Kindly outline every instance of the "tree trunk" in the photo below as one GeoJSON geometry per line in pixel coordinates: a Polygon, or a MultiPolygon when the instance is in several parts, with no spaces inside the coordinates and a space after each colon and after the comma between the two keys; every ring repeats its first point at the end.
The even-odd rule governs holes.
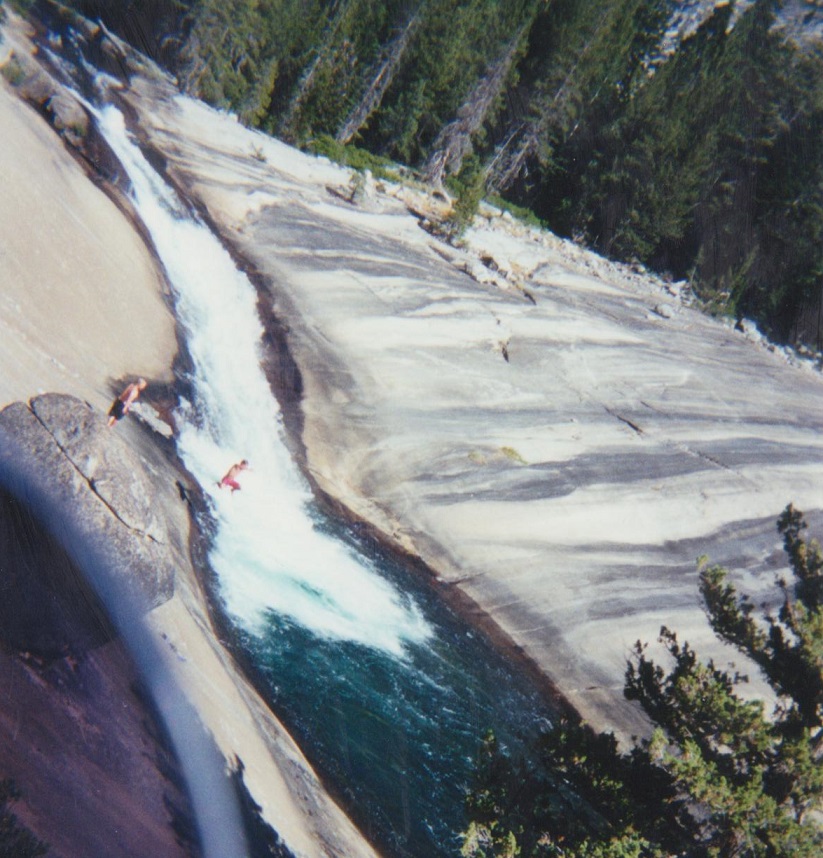
{"type": "Polygon", "coordinates": [[[343,123],[336,136],[337,141],[344,144],[348,143],[365,123],[369,117],[379,106],[385,93],[392,81],[419,21],[419,15],[415,14],[405,26],[399,36],[388,46],[386,58],[380,64],[372,80],[359,102],[343,123]]]}
{"type": "MultiPolygon", "coordinates": [[[[526,167],[529,158],[537,156],[541,140],[546,134],[551,123],[559,122],[562,128],[562,116],[568,109],[568,102],[574,97],[572,88],[580,57],[565,74],[563,79],[553,84],[554,92],[549,98],[533,93],[527,99],[532,103],[527,117],[512,132],[502,145],[498,147],[491,162],[486,168],[487,187],[496,191],[504,191],[514,183],[526,167]]],[[[582,56],[589,51],[590,45],[587,45],[582,56]]]]}
{"type": "Polygon", "coordinates": [[[486,168],[486,186],[491,190],[499,192],[507,190],[523,172],[529,158],[537,153],[539,140],[539,130],[533,121],[527,120],[522,122],[496,150],[493,158],[486,168]]]}
{"type": "Polygon", "coordinates": [[[518,35],[508,46],[504,54],[478,83],[469,97],[460,108],[455,119],[443,128],[434,143],[431,154],[424,168],[425,180],[436,186],[442,186],[444,172],[458,173],[461,168],[463,160],[471,150],[471,136],[479,130],[495,100],[501,94],[513,61],[528,25],[523,27],[518,35]]]}
{"type": "Polygon", "coordinates": [[[337,1],[329,11],[330,19],[323,38],[314,58],[301,76],[294,94],[284,115],[279,124],[279,135],[292,142],[295,138],[294,127],[299,113],[311,89],[320,66],[327,56],[329,47],[332,42],[348,6],[347,0],[337,1]]]}

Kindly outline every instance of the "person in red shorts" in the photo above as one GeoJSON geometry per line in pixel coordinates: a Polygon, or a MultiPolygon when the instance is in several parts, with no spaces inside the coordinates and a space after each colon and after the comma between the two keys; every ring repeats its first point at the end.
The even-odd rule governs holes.
{"type": "Polygon", "coordinates": [[[242,489],[237,479],[241,472],[249,468],[248,460],[244,459],[238,463],[233,465],[217,485],[221,488],[226,487],[230,487],[232,493],[237,490],[242,489]]]}

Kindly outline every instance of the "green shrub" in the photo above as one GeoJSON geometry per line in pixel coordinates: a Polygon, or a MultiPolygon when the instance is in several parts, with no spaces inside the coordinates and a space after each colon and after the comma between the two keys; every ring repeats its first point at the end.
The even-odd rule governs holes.
{"type": "Polygon", "coordinates": [[[472,222],[485,195],[485,175],[476,157],[472,156],[466,160],[463,168],[457,176],[446,177],[446,186],[457,196],[450,213],[443,224],[443,231],[448,238],[453,241],[460,238],[472,222]]]}
{"type": "Polygon", "coordinates": [[[308,142],[306,148],[315,155],[324,156],[337,163],[359,171],[370,170],[375,177],[390,180],[397,180],[397,167],[390,159],[373,154],[356,146],[342,144],[329,135],[319,135],[308,142]]]}
{"type": "Polygon", "coordinates": [[[489,204],[503,211],[507,211],[515,218],[525,224],[540,229],[547,229],[548,227],[545,221],[541,220],[531,209],[508,201],[496,194],[491,194],[485,199],[489,204]]]}

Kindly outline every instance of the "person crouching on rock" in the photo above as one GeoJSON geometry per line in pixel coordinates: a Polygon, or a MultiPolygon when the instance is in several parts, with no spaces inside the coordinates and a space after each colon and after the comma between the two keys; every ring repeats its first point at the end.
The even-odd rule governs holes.
{"type": "Polygon", "coordinates": [[[147,381],[141,377],[135,382],[130,383],[115,400],[109,412],[108,426],[111,427],[125,416],[130,410],[132,405],[138,398],[140,394],[147,386],[147,381]]]}
{"type": "Polygon", "coordinates": [[[249,463],[245,458],[238,463],[233,465],[217,485],[221,488],[230,486],[232,495],[237,490],[242,489],[237,479],[241,472],[249,468],[249,463]]]}

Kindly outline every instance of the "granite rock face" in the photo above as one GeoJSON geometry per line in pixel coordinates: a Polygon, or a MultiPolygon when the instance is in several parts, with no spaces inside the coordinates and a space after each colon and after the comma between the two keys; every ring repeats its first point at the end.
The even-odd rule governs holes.
{"type": "Polygon", "coordinates": [[[158,542],[169,535],[154,522],[146,463],[124,436],[123,429],[107,430],[104,415],[72,396],[51,394],[8,406],[0,412],[0,636],[0,756],[4,777],[12,777],[22,795],[15,810],[29,829],[50,846],[50,854],[73,858],[107,854],[135,858],[148,854],[182,858],[202,854],[197,841],[196,824],[179,765],[145,684],[146,680],[117,623],[167,602],[173,591],[175,544],[158,542]],[[109,482],[122,487],[103,496],[93,486],[109,482]],[[129,604],[127,614],[113,606],[112,596],[129,604]]]}
{"type": "Polygon", "coordinates": [[[704,655],[725,663],[737,654],[719,649],[699,603],[696,558],[707,553],[766,600],[784,560],[774,522],[789,501],[805,511],[815,532],[823,517],[823,379],[818,371],[688,306],[688,289],[607,261],[489,208],[455,248],[419,228],[436,203],[411,189],[381,183],[365,208],[337,189],[351,187],[350,172],[253,133],[202,106],[137,82],[129,96],[143,135],[163,156],[169,174],[208,216],[227,244],[257,277],[264,303],[287,328],[288,350],[297,367],[307,474],[338,507],[372,525],[389,543],[422,558],[444,585],[458,588],[543,670],[585,719],[626,736],[645,728],[636,710],[621,694],[626,661],[636,640],[654,641],[663,623],[675,629],[704,655]]]}
{"type": "MultiPolygon", "coordinates": [[[[49,509],[53,533],[61,533],[61,519],[86,536],[89,549],[97,552],[115,580],[111,583],[129,594],[140,611],[147,611],[168,600],[174,591],[174,571],[167,548],[169,536],[153,506],[152,475],[130,445],[125,442],[120,428],[107,429],[105,416],[74,397],[61,394],[48,394],[34,398],[29,405],[17,402],[0,411],[0,466],[12,485],[18,484],[24,497],[41,493],[49,498],[43,508],[49,509]]],[[[41,509],[41,502],[31,504],[41,509]]]]}
{"type": "Polygon", "coordinates": [[[0,164],[3,203],[0,207],[0,256],[2,260],[2,308],[0,318],[0,407],[50,390],[74,394],[101,411],[134,375],[141,375],[159,385],[170,384],[177,347],[174,316],[164,300],[166,282],[124,206],[124,196],[109,182],[89,181],[89,171],[98,170],[111,179],[116,173],[91,123],[81,141],[68,139],[67,128],[80,132],[87,114],[74,93],[55,79],[57,43],[39,48],[32,42],[34,31],[5,3],[0,26],[0,126],[3,130],[0,164]]]}

